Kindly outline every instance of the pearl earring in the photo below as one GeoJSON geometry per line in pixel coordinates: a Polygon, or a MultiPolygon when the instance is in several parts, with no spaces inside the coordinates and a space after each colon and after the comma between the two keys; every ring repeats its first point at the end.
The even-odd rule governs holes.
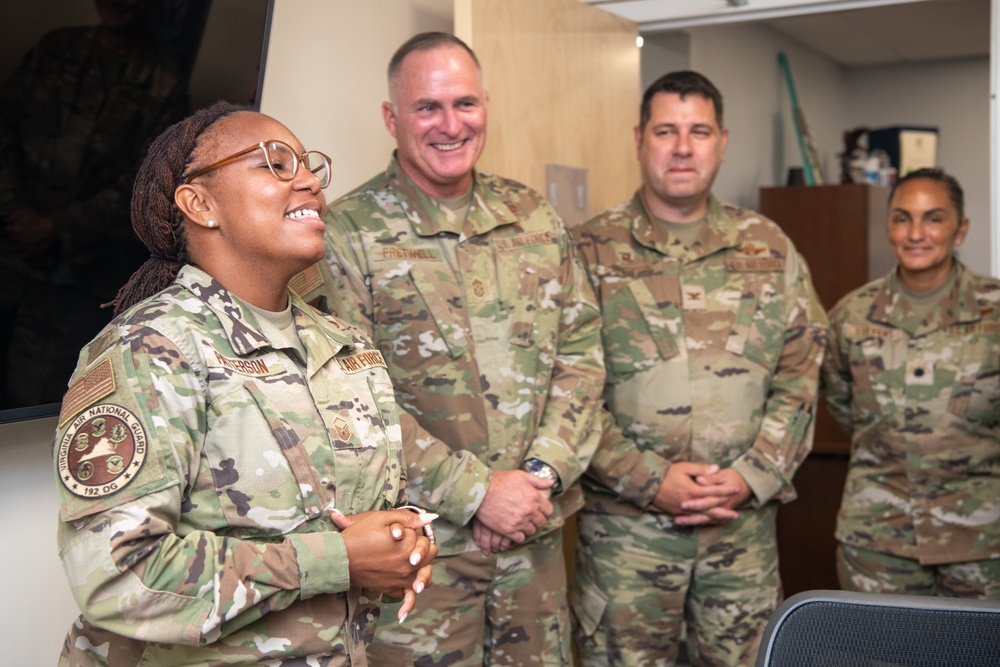
{"type": "Polygon", "coordinates": [[[217,227],[217,222],[213,219],[209,219],[207,222],[207,227],[211,229],[213,229],[217,227]]]}

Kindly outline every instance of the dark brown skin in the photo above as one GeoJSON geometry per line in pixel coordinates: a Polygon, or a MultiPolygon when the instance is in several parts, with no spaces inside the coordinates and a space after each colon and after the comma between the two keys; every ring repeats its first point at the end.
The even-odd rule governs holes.
{"type": "Polygon", "coordinates": [[[438,548],[425,535],[422,528],[438,516],[428,513],[418,514],[405,510],[370,512],[347,516],[333,510],[331,516],[335,524],[341,529],[348,554],[351,584],[376,590],[384,594],[403,598],[404,602],[397,615],[401,623],[415,606],[417,594],[431,584],[431,562],[438,552],[438,548]]]}

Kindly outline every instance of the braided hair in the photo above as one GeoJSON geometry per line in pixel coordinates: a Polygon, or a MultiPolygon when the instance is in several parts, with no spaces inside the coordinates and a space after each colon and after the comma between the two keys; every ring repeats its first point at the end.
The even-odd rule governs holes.
{"type": "Polygon", "coordinates": [[[175,204],[175,191],[183,182],[189,169],[193,155],[203,134],[217,121],[236,112],[249,111],[248,107],[221,101],[198,111],[168,128],[153,141],[136,177],[131,204],[131,218],[134,231],[152,254],[118,292],[116,298],[106,305],[113,306],[115,315],[170,285],[183,265],[189,262],[184,226],[184,216],[175,204]]]}

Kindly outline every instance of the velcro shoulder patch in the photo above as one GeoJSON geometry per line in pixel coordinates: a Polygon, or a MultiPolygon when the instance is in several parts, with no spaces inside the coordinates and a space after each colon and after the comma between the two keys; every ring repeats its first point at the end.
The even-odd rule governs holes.
{"type": "Polygon", "coordinates": [[[133,480],[142,466],[148,451],[147,435],[142,422],[131,410],[119,405],[107,403],[90,407],[74,419],[60,439],[56,453],[57,466],[61,482],[70,493],[85,498],[103,498],[121,490],[133,480]]]}
{"type": "Polygon", "coordinates": [[[83,376],[74,382],[65,395],[62,404],[59,417],[59,428],[64,425],[82,410],[113,393],[116,387],[114,372],[111,360],[106,358],[86,372],[83,376]]]}
{"type": "Polygon", "coordinates": [[[292,278],[288,286],[297,294],[301,296],[306,295],[323,285],[323,276],[317,263],[304,270],[292,278]]]}

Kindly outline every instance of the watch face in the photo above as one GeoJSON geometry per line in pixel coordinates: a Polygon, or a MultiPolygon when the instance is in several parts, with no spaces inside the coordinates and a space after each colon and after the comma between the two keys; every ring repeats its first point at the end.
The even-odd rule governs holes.
{"type": "Polygon", "coordinates": [[[537,459],[531,459],[527,461],[526,460],[524,469],[530,473],[545,479],[556,479],[556,472],[548,465],[537,459]]]}

